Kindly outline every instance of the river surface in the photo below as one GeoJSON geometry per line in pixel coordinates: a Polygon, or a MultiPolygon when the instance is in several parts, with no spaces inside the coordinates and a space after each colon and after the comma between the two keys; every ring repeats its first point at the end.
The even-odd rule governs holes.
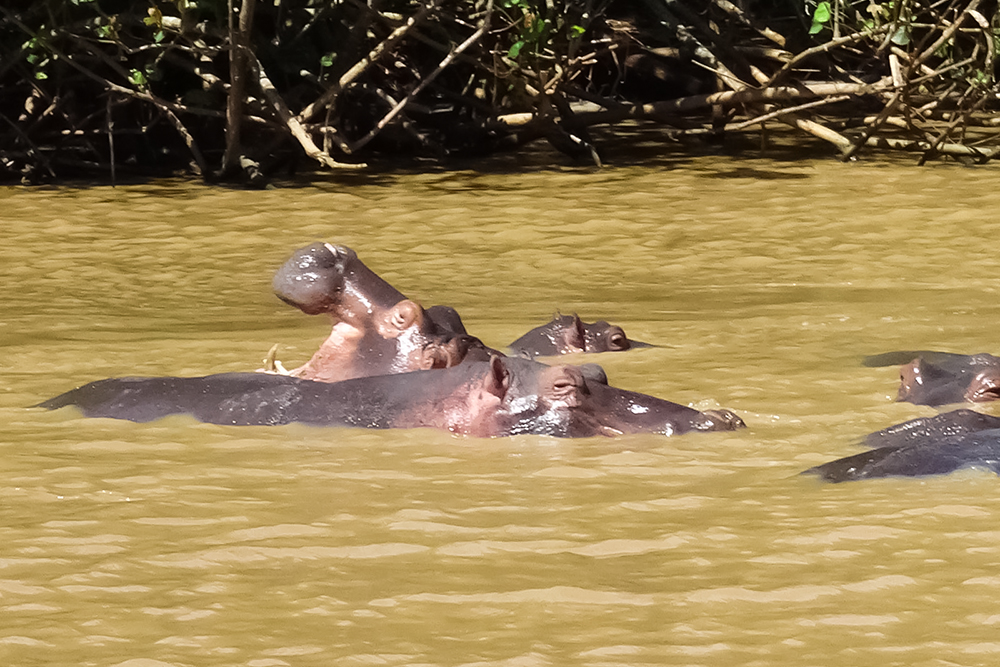
{"type": "Polygon", "coordinates": [[[253,193],[169,181],[125,187],[0,188],[0,471],[0,663],[7,665],[248,666],[476,665],[925,666],[997,664],[1000,654],[1000,478],[974,469],[943,477],[825,485],[799,471],[856,452],[862,435],[935,410],[896,402],[897,369],[861,367],[861,356],[903,348],[1000,353],[1000,230],[997,168],[701,158],[679,164],[582,170],[534,169],[356,176],[253,193]],[[204,425],[180,416],[148,424],[82,418],[71,409],[49,412],[27,407],[92,379],[125,375],[192,375],[256,369],[273,343],[287,366],[307,360],[328,332],[328,323],[285,306],[269,290],[273,271],[297,248],[317,239],[346,244],[386,280],[425,305],[452,304],[484,342],[501,347],[558,311],[612,321],[658,348],[600,355],[613,384],[702,408],[731,407],[749,426],[741,432],[564,440],[541,437],[472,440],[438,432],[204,425]]]}

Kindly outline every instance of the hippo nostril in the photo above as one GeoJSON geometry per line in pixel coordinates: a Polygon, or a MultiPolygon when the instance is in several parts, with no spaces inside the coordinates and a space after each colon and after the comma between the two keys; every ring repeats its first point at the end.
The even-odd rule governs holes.
{"type": "Polygon", "coordinates": [[[609,346],[613,349],[623,350],[628,348],[629,346],[627,338],[623,332],[614,332],[609,339],[609,346]]]}
{"type": "Polygon", "coordinates": [[[323,243],[322,247],[325,251],[321,260],[323,267],[334,267],[345,262],[349,259],[351,251],[346,247],[334,245],[329,243],[323,243]]]}

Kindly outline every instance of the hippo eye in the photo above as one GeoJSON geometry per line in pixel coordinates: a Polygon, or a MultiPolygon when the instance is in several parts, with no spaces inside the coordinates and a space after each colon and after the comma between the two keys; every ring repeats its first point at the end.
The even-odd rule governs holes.
{"type": "Polygon", "coordinates": [[[628,348],[629,346],[627,338],[623,332],[613,332],[609,338],[609,348],[623,350],[628,348]]]}

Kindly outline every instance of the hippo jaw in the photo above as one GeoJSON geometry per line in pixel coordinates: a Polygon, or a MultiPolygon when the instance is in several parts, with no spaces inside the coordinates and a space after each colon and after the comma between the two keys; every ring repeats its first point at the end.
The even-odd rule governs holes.
{"type": "Polygon", "coordinates": [[[352,249],[328,243],[315,243],[298,250],[277,271],[271,285],[279,299],[302,310],[308,314],[329,313],[335,317],[347,317],[350,312],[357,317],[390,307],[406,298],[401,293],[383,280],[362,263],[352,249]]]}
{"type": "Polygon", "coordinates": [[[344,290],[346,266],[349,262],[357,260],[356,254],[351,249],[326,243],[316,243],[299,250],[281,266],[272,281],[272,286],[279,299],[311,315],[328,312],[340,302],[340,296],[344,290]]]}

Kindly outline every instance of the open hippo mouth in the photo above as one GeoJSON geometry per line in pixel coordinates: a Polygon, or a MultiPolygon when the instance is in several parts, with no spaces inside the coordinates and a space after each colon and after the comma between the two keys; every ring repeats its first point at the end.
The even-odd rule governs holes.
{"type": "Polygon", "coordinates": [[[466,359],[488,361],[491,352],[478,339],[467,334],[457,312],[447,306],[433,309],[434,319],[417,303],[408,299],[365,265],[351,248],[318,242],[297,250],[277,271],[273,280],[273,288],[278,298],[308,314],[327,314],[333,323],[329,337],[307,363],[289,372],[296,377],[331,382],[358,377],[453,367],[466,359]]]}

